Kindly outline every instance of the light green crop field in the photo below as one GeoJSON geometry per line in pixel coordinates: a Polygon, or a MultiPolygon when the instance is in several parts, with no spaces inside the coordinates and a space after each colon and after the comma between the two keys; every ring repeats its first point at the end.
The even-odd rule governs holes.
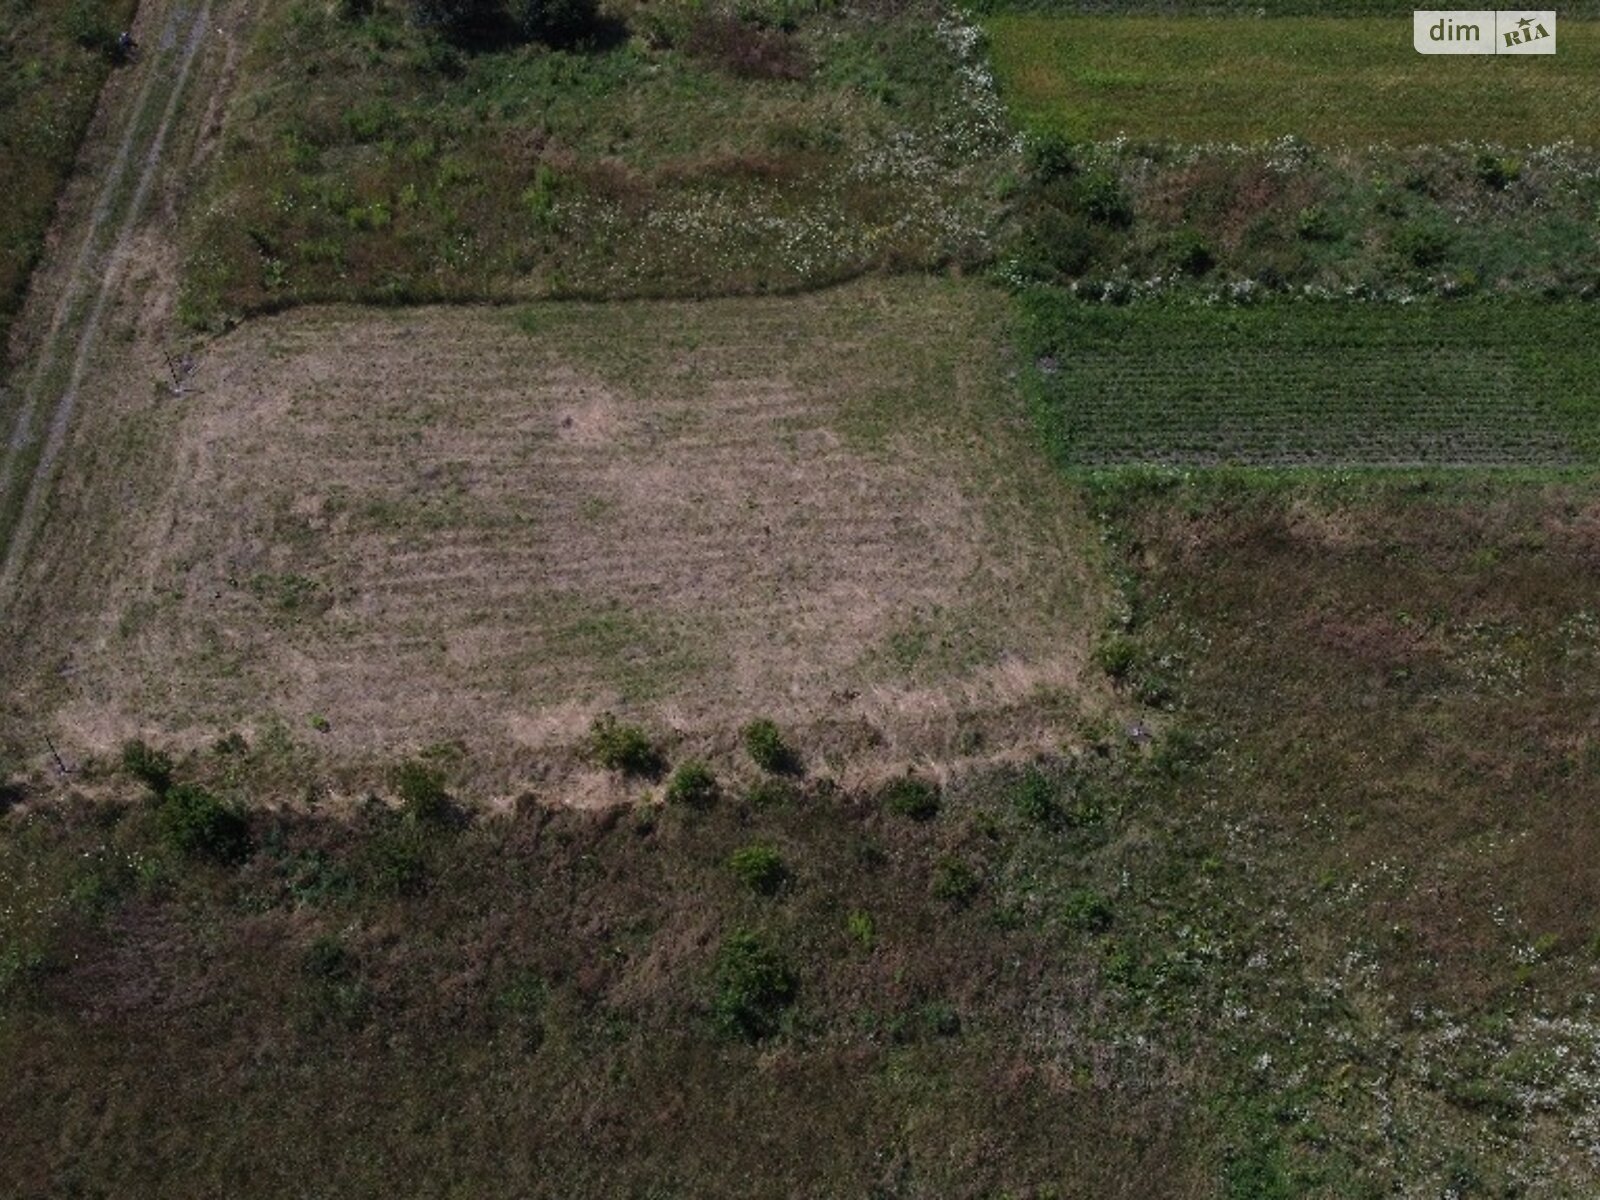
{"type": "Polygon", "coordinates": [[[1455,303],[1413,306],[1309,304],[1227,309],[1149,306],[1118,308],[1039,298],[1029,305],[1043,416],[1058,456],[1069,465],[1163,464],[1561,466],[1594,463],[1600,439],[1600,383],[1592,355],[1593,316],[1581,305],[1455,303]]]}
{"type": "Polygon", "coordinates": [[[1409,18],[1311,18],[1055,17],[1001,14],[986,21],[1001,92],[1025,125],[1084,141],[1117,137],[1178,142],[1267,141],[1291,134],[1324,144],[1487,142],[1506,145],[1593,142],[1600,131],[1600,24],[1562,20],[1557,31],[1559,50],[1555,56],[1423,56],[1414,51],[1409,18]]]}

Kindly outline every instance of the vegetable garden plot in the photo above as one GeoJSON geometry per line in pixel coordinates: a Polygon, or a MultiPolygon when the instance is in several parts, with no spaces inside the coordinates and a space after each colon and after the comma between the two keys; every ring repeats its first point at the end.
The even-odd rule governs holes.
{"type": "Polygon", "coordinates": [[[1068,464],[1561,466],[1593,463],[1600,448],[1600,368],[1592,351],[1596,317],[1582,305],[1468,304],[1423,306],[1286,304],[1237,309],[1152,307],[1116,309],[1036,296],[1030,303],[1039,396],[1050,437],[1068,464]]]}

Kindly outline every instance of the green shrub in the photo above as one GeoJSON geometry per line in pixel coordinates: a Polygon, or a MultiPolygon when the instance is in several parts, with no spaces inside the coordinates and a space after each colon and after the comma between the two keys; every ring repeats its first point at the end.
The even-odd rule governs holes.
{"type": "Polygon", "coordinates": [[[1109,929],[1114,919],[1114,911],[1109,900],[1097,892],[1087,888],[1075,890],[1068,895],[1065,906],[1066,919],[1073,928],[1089,933],[1102,933],[1109,929]]]}
{"type": "Polygon", "coordinates": [[[737,849],[730,857],[728,864],[733,873],[750,889],[760,895],[772,896],[780,890],[788,878],[788,872],[781,855],[771,846],[759,842],[737,849]]]}
{"type": "Polygon", "coordinates": [[[747,802],[754,808],[766,808],[787,805],[799,798],[800,792],[794,783],[786,779],[769,777],[758,780],[749,790],[746,795],[747,802]]]}
{"type": "Polygon", "coordinates": [[[940,859],[935,866],[931,889],[934,896],[957,907],[965,907],[974,899],[981,886],[980,876],[969,864],[957,858],[947,856],[940,859]]]}
{"type": "Polygon", "coordinates": [[[748,754],[755,763],[764,770],[776,774],[792,773],[797,766],[796,757],[791,749],[785,742],[776,724],[769,719],[761,718],[747,724],[742,733],[743,741],[748,754]]]}
{"type": "Polygon", "coordinates": [[[64,27],[67,36],[84,48],[104,53],[110,53],[116,45],[116,33],[105,18],[105,5],[97,0],[72,0],[63,17],[64,27]]]}
{"type": "Polygon", "coordinates": [[[548,987],[538,974],[530,970],[522,970],[514,973],[495,997],[495,1005],[502,1027],[513,1033],[529,1051],[536,1049],[542,1044],[545,1034],[545,1013],[548,1003],[548,987]]]}
{"type": "Polygon", "coordinates": [[[1482,152],[1476,160],[1476,174],[1479,181],[1492,190],[1498,191],[1502,190],[1521,177],[1522,165],[1518,160],[1493,154],[1489,152],[1482,152]]]}
{"type": "Polygon", "coordinates": [[[685,805],[692,808],[705,809],[714,804],[720,793],[719,785],[710,767],[702,761],[691,760],[683,763],[675,770],[666,787],[666,799],[669,803],[685,805]]]}
{"type": "Polygon", "coordinates": [[[1337,239],[1338,231],[1332,217],[1322,205],[1312,205],[1300,210],[1297,219],[1297,231],[1300,238],[1307,241],[1320,242],[1330,242],[1337,239]]]}
{"type": "Polygon", "coordinates": [[[928,1031],[936,1036],[945,1038],[958,1036],[963,1028],[959,1013],[950,1004],[940,1001],[933,1001],[923,1006],[919,1015],[921,1022],[928,1031]]]}
{"type": "Polygon", "coordinates": [[[777,1034],[784,1013],[793,1003],[799,990],[797,977],[783,954],[764,936],[747,930],[736,930],[724,940],[715,961],[713,1012],[716,1022],[725,1032],[754,1041],[777,1034]]]}
{"type": "Polygon", "coordinates": [[[1428,269],[1439,265],[1446,259],[1454,242],[1454,234],[1445,226],[1435,221],[1417,220],[1402,226],[1395,235],[1392,243],[1395,251],[1402,259],[1419,269],[1428,269]]]}
{"type": "Polygon", "coordinates": [[[1121,680],[1127,677],[1138,661],[1138,645],[1131,639],[1120,635],[1110,637],[1101,642],[1095,653],[1097,663],[1108,676],[1116,680],[1121,680]]]}
{"type": "Polygon", "coordinates": [[[1109,174],[1103,172],[1083,177],[1080,183],[1078,194],[1081,206],[1092,220],[1117,228],[1125,228],[1132,224],[1133,212],[1131,203],[1118,180],[1109,174]]]}
{"type": "Polygon", "coordinates": [[[1030,137],[1026,146],[1026,158],[1029,169],[1037,181],[1046,183],[1069,176],[1076,170],[1076,162],[1072,143],[1060,133],[1047,132],[1030,137]]]}
{"type": "Polygon", "coordinates": [[[571,46],[583,41],[598,25],[598,12],[595,0],[510,0],[510,16],[517,30],[524,38],[554,46],[571,46]]]}
{"type": "Polygon", "coordinates": [[[918,821],[927,821],[936,816],[940,807],[940,799],[937,787],[926,781],[909,776],[896,780],[886,785],[880,794],[880,800],[890,812],[918,821]]]}
{"type": "Polygon", "coordinates": [[[121,761],[124,770],[150,788],[158,796],[165,795],[172,786],[174,765],[170,756],[162,751],[154,749],[141,739],[133,739],[124,743],[121,754],[121,761]]]}
{"type": "Polygon", "coordinates": [[[1168,262],[1171,268],[1183,274],[1195,277],[1203,276],[1216,265],[1215,256],[1209,244],[1196,230],[1184,229],[1173,235],[1168,251],[1168,262]]]}
{"type": "Polygon", "coordinates": [[[613,714],[605,713],[598,716],[591,727],[590,744],[592,757],[600,766],[629,775],[655,778],[664,770],[663,756],[643,730],[637,726],[618,721],[613,714]]]}
{"type": "Polygon", "coordinates": [[[225,864],[238,863],[250,853],[249,829],[242,815],[203,789],[190,785],[171,787],[163,800],[158,813],[163,836],[173,848],[190,857],[206,858],[225,864]]]}
{"type": "Polygon", "coordinates": [[[862,910],[854,910],[847,915],[845,926],[847,934],[864,949],[871,949],[875,945],[876,937],[875,924],[870,914],[862,910]]]}
{"type": "Polygon", "coordinates": [[[446,824],[451,816],[451,805],[441,776],[435,769],[415,760],[408,760],[394,769],[391,780],[394,788],[401,801],[402,810],[408,819],[419,824],[446,824]]]}
{"type": "Polygon", "coordinates": [[[1045,279],[1068,279],[1080,276],[1094,263],[1102,237],[1083,214],[1046,207],[1032,222],[1025,251],[1026,265],[1045,279]]]}
{"type": "Polygon", "coordinates": [[[1056,787],[1042,772],[1035,769],[1028,771],[1012,790],[1012,802],[1018,813],[1026,820],[1039,825],[1052,825],[1058,822],[1062,815],[1056,787]]]}
{"type": "Polygon", "coordinates": [[[424,835],[415,826],[397,823],[394,827],[369,838],[362,855],[361,874],[366,884],[382,894],[409,897],[421,894],[427,886],[429,861],[424,835]]]}

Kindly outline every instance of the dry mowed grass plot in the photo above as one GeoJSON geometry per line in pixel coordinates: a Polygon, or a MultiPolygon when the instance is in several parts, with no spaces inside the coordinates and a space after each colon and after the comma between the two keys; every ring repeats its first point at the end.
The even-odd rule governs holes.
{"type": "Polygon", "coordinates": [[[76,639],[72,670],[44,686],[67,737],[103,747],[136,730],[198,745],[229,729],[277,726],[346,758],[387,755],[455,739],[511,789],[529,757],[573,750],[601,710],[630,714],[684,752],[731,752],[742,723],[769,714],[792,730],[816,767],[851,774],[1058,743],[1076,708],[1078,675],[1098,619],[1086,580],[1076,505],[1029,445],[1026,418],[1004,391],[1000,297],[952,281],[871,282],[798,299],[487,309],[304,311],[244,326],[202,356],[155,470],[172,474],[156,503],[115,518],[126,527],[100,584],[34,607],[43,640],[71,635],[50,613],[98,608],[99,639],[76,639]]]}

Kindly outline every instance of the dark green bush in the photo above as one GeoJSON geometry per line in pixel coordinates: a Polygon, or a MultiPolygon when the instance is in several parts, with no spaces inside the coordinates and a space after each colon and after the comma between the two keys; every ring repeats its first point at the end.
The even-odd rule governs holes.
{"type": "Polygon", "coordinates": [[[598,11],[594,0],[510,0],[510,13],[513,24],[524,38],[554,46],[571,46],[584,40],[597,27],[598,11]]]}
{"type": "Polygon", "coordinates": [[[717,1023],[725,1032],[754,1041],[771,1036],[779,1031],[784,1012],[794,1003],[798,990],[798,979],[784,955],[764,936],[747,930],[736,930],[725,939],[718,953],[713,971],[714,985],[713,1012],[717,1023]]]}
{"type": "Polygon", "coordinates": [[[574,46],[590,38],[601,26],[596,0],[410,0],[411,18],[416,26],[434,31],[455,42],[487,48],[524,41],[535,41],[558,47],[574,46]]]}
{"type": "Polygon", "coordinates": [[[498,33],[503,35],[507,24],[507,13],[504,0],[410,0],[411,21],[420,28],[436,31],[448,37],[467,40],[490,37],[498,33]]]}
{"type": "Polygon", "coordinates": [[[608,769],[617,770],[629,775],[653,778],[658,777],[664,768],[663,756],[644,731],[637,726],[618,721],[613,714],[605,713],[597,717],[591,728],[590,747],[592,756],[598,764],[608,769]]]}
{"type": "Polygon", "coordinates": [[[394,827],[375,834],[367,842],[361,860],[359,873],[364,884],[383,894],[408,897],[420,895],[428,885],[429,855],[424,832],[411,825],[397,822],[394,827]]]}
{"type": "Polygon", "coordinates": [[[957,858],[947,856],[940,859],[935,865],[931,889],[934,896],[957,907],[965,907],[974,899],[981,886],[980,876],[969,864],[957,858]]]}
{"type": "Polygon", "coordinates": [[[158,811],[159,822],[165,839],[173,848],[190,857],[205,858],[224,864],[236,863],[248,856],[250,849],[248,826],[240,813],[198,786],[180,785],[168,790],[158,811]]]}
{"type": "Polygon", "coordinates": [[[1138,645],[1131,639],[1121,636],[1112,636],[1100,643],[1096,650],[1096,661],[1103,671],[1112,678],[1119,680],[1126,678],[1138,661],[1138,645]]]}
{"type": "Polygon", "coordinates": [[[1297,219],[1297,231],[1300,238],[1307,241],[1320,242],[1329,242],[1338,239],[1338,230],[1333,219],[1326,209],[1320,205],[1313,205],[1300,210],[1297,219]]]}
{"type": "Polygon", "coordinates": [[[887,784],[880,793],[880,800],[890,812],[918,821],[928,821],[938,814],[940,806],[940,800],[937,788],[927,781],[908,776],[887,784]]]}
{"type": "Polygon", "coordinates": [[[1454,242],[1454,234],[1449,228],[1435,221],[1417,220],[1402,226],[1395,234],[1392,244],[1395,251],[1402,259],[1419,269],[1427,269],[1438,266],[1446,259],[1454,242]]]}
{"type": "Polygon", "coordinates": [[[1083,209],[1092,220],[1117,228],[1125,228],[1133,223],[1132,205],[1120,183],[1114,176],[1101,172],[1081,178],[1078,190],[1079,201],[1083,209]]]}
{"type": "Polygon", "coordinates": [[[408,760],[394,769],[391,781],[402,805],[402,810],[408,819],[419,824],[443,824],[448,822],[452,814],[450,802],[441,776],[436,770],[418,761],[408,760]]]}
{"type": "Polygon", "coordinates": [[[787,869],[781,856],[773,847],[759,842],[737,849],[729,859],[729,867],[740,880],[753,891],[764,896],[774,895],[782,888],[788,877],[787,869]]]}
{"type": "Polygon", "coordinates": [[[174,765],[170,756],[164,752],[151,747],[141,739],[133,739],[124,743],[121,754],[122,767],[126,772],[143,783],[159,796],[165,795],[172,786],[174,765]]]}
{"type": "Polygon", "coordinates": [[[65,33],[74,41],[86,49],[108,54],[114,50],[116,43],[116,32],[107,21],[104,4],[94,0],[72,0],[63,17],[65,33]]]}
{"type": "Polygon", "coordinates": [[[308,948],[302,961],[302,969],[307,976],[314,979],[332,982],[348,979],[353,974],[353,960],[338,938],[327,933],[317,937],[308,948]]]}
{"type": "Polygon", "coordinates": [[[1076,278],[1084,273],[1095,261],[1103,234],[1097,231],[1081,212],[1065,212],[1055,208],[1044,208],[1032,222],[1024,251],[1025,265],[1038,276],[1047,280],[1076,278]]]}
{"type": "Polygon", "coordinates": [[[1492,190],[1501,191],[1521,177],[1522,166],[1518,160],[1483,151],[1476,160],[1476,174],[1479,181],[1492,190]]]}
{"type": "Polygon", "coordinates": [[[742,733],[743,741],[748,754],[755,763],[764,770],[776,774],[792,773],[797,765],[795,754],[785,742],[776,724],[769,719],[761,718],[747,724],[742,733]]]}
{"type": "Polygon", "coordinates": [[[782,806],[793,802],[800,797],[800,789],[790,780],[779,778],[765,778],[759,780],[751,787],[746,795],[747,802],[754,808],[764,808],[782,806]]]}
{"type": "Polygon", "coordinates": [[[714,773],[708,765],[698,760],[691,760],[683,763],[675,770],[666,787],[666,799],[669,803],[685,805],[692,808],[704,809],[713,805],[719,797],[720,789],[714,773]]]}
{"type": "Polygon", "coordinates": [[[1215,256],[1209,244],[1196,230],[1184,229],[1174,234],[1168,249],[1168,263],[1171,268],[1183,274],[1198,277],[1210,271],[1216,264],[1215,256]]]}
{"type": "Polygon", "coordinates": [[[1084,932],[1101,933],[1109,929],[1114,919],[1114,911],[1109,900],[1099,893],[1089,889],[1077,889],[1067,896],[1064,915],[1071,926],[1084,932]]]}
{"type": "Polygon", "coordinates": [[[1059,821],[1062,815],[1056,787],[1043,773],[1037,770],[1029,770],[1013,788],[1012,799],[1017,812],[1025,819],[1038,825],[1052,825],[1059,821]]]}
{"type": "Polygon", "coordinates": [[[1060,133],[1047,132],[1030,137],[1026,146],[1026,157],[1028,166],[1035,179],[1042,183],[1046,183],[1069,176],[1076,170],[1074,148],[1071,142],[1060,133]]]}

